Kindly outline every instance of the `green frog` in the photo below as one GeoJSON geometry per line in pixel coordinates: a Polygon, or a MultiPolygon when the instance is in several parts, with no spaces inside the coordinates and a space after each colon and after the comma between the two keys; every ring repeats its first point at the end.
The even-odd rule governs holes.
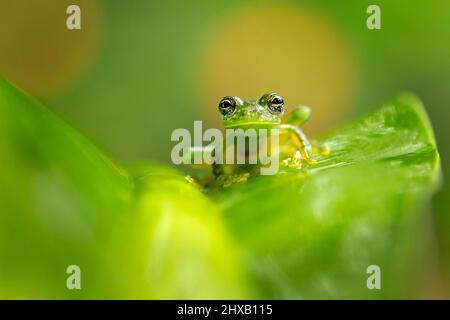
{"type": "MultiPolygon", "coordinates": [[[[265,129],[271,131],[276,128],[279,133],[278,153],[279,165],[284,168],[292,168],[299,169],[304,166],[314,163],[313,155],[317,153],[326,154],[330,151],[325,146],[319,146],[316,142],[311,143],[300,127],[307,122],[311,115],[311,108],[303,106],[297,107],[291,112],[285,115],[284,113],[285,109],[284,99],[277,93],[268,93],[256,100],[242,100],[241,98],[233,96],[226,96],[218,103],[218,110],[222,118],[226,132],[230,129],[240,129],[244,130],[252,129],[256,130],[265,129]]],[[[261,164],[234,164],[212,163],[212,169],[213,177],[212,181],[200,182],[201,186],[215,184],[221,187],[228,187],[236,183],[245,182],[251,175],[257,175],[261,164]]],[[[250,155],[248,150],[244,150],[247,160],[250,155]]],[[[203,152],[197,148],[195,152],[203,152]]]]}

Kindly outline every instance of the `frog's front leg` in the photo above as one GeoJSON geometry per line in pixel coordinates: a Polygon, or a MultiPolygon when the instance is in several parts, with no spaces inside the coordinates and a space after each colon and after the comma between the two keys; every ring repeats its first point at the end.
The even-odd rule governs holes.
{"type": "Polygon", "coordinates": [[[296,147],[296,151],[294,155],[292,155],[291,160],[292,164],[296,166],[301,165],[301,162],[304,161],[308,163],[314,163],[314,160],[311,159],[311,154],[312,148],[311,144],[306,136],[301,129],[297,126],[289,124],[281,124],[280,127],[281,130],[286,130],[293,138],[292,140],[296,147]]]}
{"type": "Polygon", "coordinates": [[[309,163],[313,163],[315,161],[310,158],[311,154],[316,154],[327,155],[331,152],[327,146],[321,145],[315,141],[310,142],[306,136],[300,128],[303,125],[308,121],[311,116],[311,109],[306,106],[300,106],[295,108],[292,112],[284,116],[281,127],[290,131],[294,136],[294,143],[297,148],[301,149],[294,153],[293,159],[302,159],[309,163]]]}
{"type": "Polygon", "coordinates": [[[309,163],[313,162],[310,157],[313,148],[312,148],[311,144],[306,136],[300,128],[304,124],[308,121],[311,116],[311,109],[306,106],[298,106],[293,111],[288,114],[282,119],[282,123],[280,128],[288,131],[293,137],[293,142],[297,149],[291,160],[296,166],[303,160],[309,163]]]}
{"type": "MultiPolygon", "coordinates": [[[[205,162],[203,156],[205,152],[211,152],[210,147],[196,146],[195,147],[191,147],[183,154],[182,159],[182,163],[194,169],[204,169],[206,170],[211,168],[211,164],[205,162]]],[[[215,177],[212,178],[210,174],[203,174],[199,176],[195,177],[189,174],[185,176],[186,180],[196,186],[200,189],[205,189],[213,181],[215,177]]]]}
{"type": "Polygon", "coordinates": [[[202,189],[206,190],[212,187],[226,188],[237,183],[244,182],[247,180],[250,174],[246,172],[241,172],[237,173],[233,171],[234,165],[227,165],[220,163],[213,157],[210,164],[203,161],[200,163],[195,163],[195,159],[203,159],[204,153],[211,154],[212,150],[215,150],[211,147],[192,147],[184,156],[184,163],[189,164],[194,167],[207,168],[211,170],[212,176],[205,176],[200,179],[189,176],[191,175],[186,176],[186,180],[198,186],[202,189]]]}

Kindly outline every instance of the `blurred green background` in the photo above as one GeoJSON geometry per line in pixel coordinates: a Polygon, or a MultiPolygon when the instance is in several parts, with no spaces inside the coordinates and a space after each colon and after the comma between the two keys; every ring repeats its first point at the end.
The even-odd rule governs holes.
{"type": "Polygon", "coordinates": [[[368,30],[366,26],[366,9],[373,1],[182,1],[56,0],[0,0],[0,73],[38,98],[121,162],[130,163],[154,160],[169,162],[171,149],[170,134],[176,127],[192,128],[193,120],[201,119],[210,127],[221,126],[215,105],[222,96],[235,95],[245,98],[256,98],[269,91],[276,91],[284,96],[289,108],[302,103],[311,106],[314,112],[312,120],[305,129],[308,134],[316,136],[335,128],[399,92],[407,90],[415,93],[424,102],[434,128],[443,166],[444,182],[432,205],[433,219],[430,223],[430,234],[435,250],[430,250],[429,278],[424,281],[423,296],[449,297],[449,293],[441,283],[442,277],[449,277],[450,263],[450,189],[446,183],[450,174],[446,165],[450,156],[450,125],[450,2],[443,0],[408,2],[397,0],[375,1],[381,8],[382,30],[368,30]],[[65,27],[65,10],[70,3],[81,6],[82,30],[69,31],[65,27]]]}

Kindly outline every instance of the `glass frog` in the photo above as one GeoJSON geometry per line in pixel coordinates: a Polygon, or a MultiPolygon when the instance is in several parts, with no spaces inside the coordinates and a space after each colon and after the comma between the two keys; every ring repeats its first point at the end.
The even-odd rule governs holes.
{"type": "MultiPolygon", "coordinates": [[[[303,106],[297,107],[291,112],[284,116],[284,99],[279,95],[275,93],[267,93],[257,100],[242,100],[241,98],[233,96],[226,96],[219,102],[218,109],[223,121],[224,126],[227,132],[231,129],[243,129],[240,131],[245,131],[249,129],[265,129],[269,131],[273,129],[278,129],[279,135],[279,145],[277,151],[279,155],[278,159],[280,168],[289,168],[300,169],[302,166],[314,163],[313,155],[318,153],[327,154],[329,151],[325,146],[319,146],[316,142],[311,143],[303,132],[300,127],[307,122],[311,115],[310,108],[303,106]]],[[[215,163],[211,164],[213,176],[212,181],[196,181],[203,187],[214,184],[220,187],[228,187],[236,183],[246,181],[251,175],[257,175],[261,164],[250,164],[246,161],[245,164],[229,164],[215,163]]],[[[192,149],[192,152],[203,152],[204,148],[192,149]]],[[[245,152],[245,157],[248,159],[250,155],[248,148],[245,152]]],[[[190,181],[195,182],[191,177],[187,177],[190,181]]],[[[258,147],[257,152],[261,149],[258,147]]]]}

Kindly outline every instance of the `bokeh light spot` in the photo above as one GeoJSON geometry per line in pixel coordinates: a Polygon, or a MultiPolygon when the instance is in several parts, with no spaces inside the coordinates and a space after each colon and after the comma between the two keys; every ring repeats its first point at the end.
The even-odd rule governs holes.
{"type": "MultiPolygon", "coordinates": [[[[313,108],[313,118],[308,125],[308,133],[322,132],[332,127],[348,114],[355,88],[354,71],[355,67],[350,55],[348,46],[331,21],[311,10],[296,6],[266,6],[243,8],[219,19],[201,56],[200,78],[198,95],[203,99],[203,104],[211,112],[217,113],[216,105],[222,96],[234,95],[244,98],[258,98],[264,93],[274,91],[284,96],[288,109],[298,105],[307,105],[313,108]]],[[[213,118],[219,120],[218,116],[214,114],[213,118]]]]}
{"type": "Polygon", "coordinates": [[[45,97],[54,95],[65,89],[86,70],[98,50],[101,25],[101,8],[97,0],[18,0],[12,1],[0,0],[0,73],[4,75],[27,91],[37,96],[45,97]],[[67,7],[71,4],[77,4],[81,9],[81,30],[70,30],[66,29],[67,7]]]}

